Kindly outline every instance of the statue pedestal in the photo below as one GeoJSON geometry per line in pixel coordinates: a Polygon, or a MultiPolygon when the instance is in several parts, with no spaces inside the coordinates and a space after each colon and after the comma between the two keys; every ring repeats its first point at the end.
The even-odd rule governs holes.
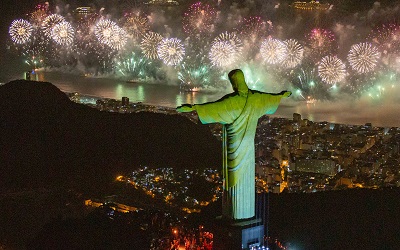
{"type": "Polygon", "coordinates": [[[214,229],[213,250],[235,250],[250,249],[253,247],[262,246],[264,242],[264,226],[261,219],[255,219],[253,218],[244,220],[236,221],[229,221],[219,218],[217,218],[214,223],[215,223],[213,229],[214,229]]]}

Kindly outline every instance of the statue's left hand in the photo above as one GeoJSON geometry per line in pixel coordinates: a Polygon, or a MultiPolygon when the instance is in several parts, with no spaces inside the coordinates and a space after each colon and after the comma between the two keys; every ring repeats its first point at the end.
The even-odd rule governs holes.
{"type": "Polygon", "coordinates": [[[176,108],[176,111],[179,112],[190,112],[194,111],[194,109],[192,105],[190,104],[183,104],[183,105],[176,108]]]}
{"type": "Polygon", "coordinates": [[[282,97],[289,97],[292,93],[289,91],[283,91],[280,93],[284,96],[282,97]]]}

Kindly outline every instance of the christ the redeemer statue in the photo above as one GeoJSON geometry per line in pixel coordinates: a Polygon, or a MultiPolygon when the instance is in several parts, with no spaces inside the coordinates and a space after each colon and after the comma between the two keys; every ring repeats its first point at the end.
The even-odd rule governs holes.
{"type": "Polygon", "coordinates": [[[282,98],[290,96],[292,92],[286,91],[276,94],[266,93],[249,89],[245,81],[243,72],[239,69],[235,69],[230,72],[228,76],[233,88],[234,92],[226,95],[214,102],[193,105],[187,104],[177,107],[177,112],[187,112],[196,111],[200,120],[203,124],[215,123],[219,123],[223,124],[223,179],[224,184],[223,201],[223,218],[234,220],[248,219],[255,216],[255,151],[254,140],[258,119],[265,114],[273,114],[277,109],[282,98]]]}

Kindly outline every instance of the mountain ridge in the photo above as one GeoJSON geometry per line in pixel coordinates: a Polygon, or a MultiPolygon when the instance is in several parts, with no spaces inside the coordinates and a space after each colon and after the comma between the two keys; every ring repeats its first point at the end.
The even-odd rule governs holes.
{"type": "Polygon", "coordinates": [[[66,94],[50,83],[20,80],[15,80],[0,86],[0,135],[2,139],[0,143],[0,171],[5,186],[16,186],[26,184],[32,185],[36,183],[28,179],[35,179],[43,184],[53,179],[56,183],[70,174],[98,174],[103,170],[105,175],[127,172],[143,165],[158,167],[199,168],[213,167],[218,168],[220,161],[221,144],[211,133],[208,126],[193,123],[183,116],[144,112],[125,114],[100,111],[91,107],[70,101],[66,94]]]}

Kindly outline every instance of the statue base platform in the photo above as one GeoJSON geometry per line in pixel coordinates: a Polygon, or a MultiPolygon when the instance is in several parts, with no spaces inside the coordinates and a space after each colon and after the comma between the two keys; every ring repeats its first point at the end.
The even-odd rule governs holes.
{"type": "Polygon", "coordinates": [[[235,250],[250,249],[254,247],[262,246],[264,242],[264,226],[261,219],[256,219],[252,218],[243,220],[233,221],[225,220],[219,217],[214,221],[213,232],[214,230],[213,250],[235,250]]]}

